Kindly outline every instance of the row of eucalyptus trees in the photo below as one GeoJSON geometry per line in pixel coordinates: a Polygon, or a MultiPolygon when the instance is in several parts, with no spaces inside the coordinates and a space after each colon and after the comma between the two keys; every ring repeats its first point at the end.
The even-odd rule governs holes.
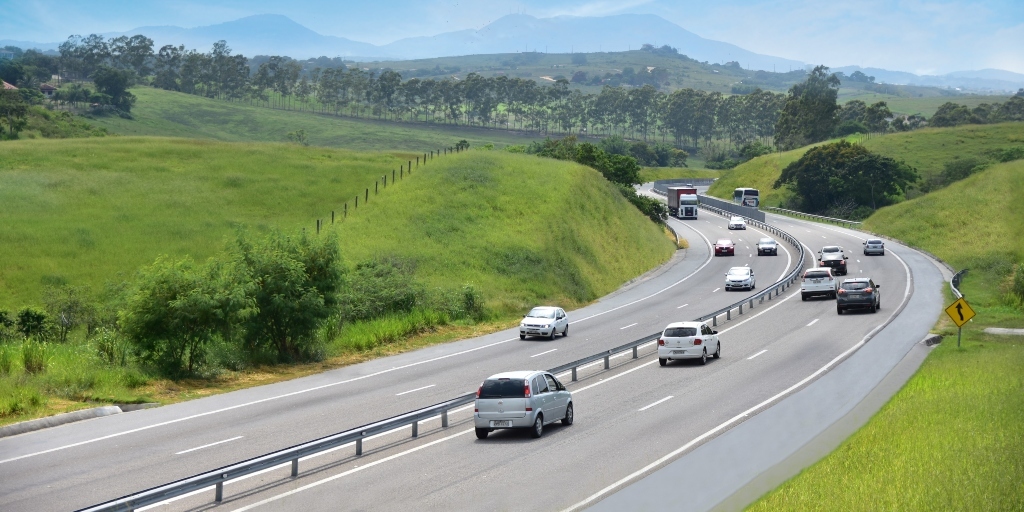
{"type": "Polygon", "coordinates": [[[719,140],[740,144],[754,140],[772,145],[776,123],[785,101],[785,95],[759,90],[746,95],[726,96],[720,93],[683,88],[667,94],[647,84],[641,87],[604,87],[599,93],[585,93],[563,80],[546,83],[502,75],[487,77],[474,72],[464,76],[404,80],[399,72],[352,67],[304,68],[302,63],[284,56],[261,57],[257,66],[243,55],[233,54],[225,41],[219,41],[206,53],[167,44],[154,53],[151,41],[141,36],[106,40],[93,34],[86,38],[74,36],[61,46],[62,62],[76,74],[85,75],[104,62],[135,71],[141,79],[148,76],[155,87],[204,96],[277,108],[409,122],[446,123],[538,132],[543,134],[616,135],[647,140],[672,140],[679,146],[697,147],[719,140]]]}

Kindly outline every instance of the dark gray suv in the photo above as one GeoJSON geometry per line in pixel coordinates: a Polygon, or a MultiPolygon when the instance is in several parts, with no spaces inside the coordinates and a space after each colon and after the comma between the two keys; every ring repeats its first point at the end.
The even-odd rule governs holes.
{"type": "Polygon", "coordinates": [[[847,310],[856,308],[867,309],[873,313],[880,309],[880,296],[879,285],[875,284],[871,278],[855,278],[843,280],[837,292],[837,313],[840,314],[847,310]]]}

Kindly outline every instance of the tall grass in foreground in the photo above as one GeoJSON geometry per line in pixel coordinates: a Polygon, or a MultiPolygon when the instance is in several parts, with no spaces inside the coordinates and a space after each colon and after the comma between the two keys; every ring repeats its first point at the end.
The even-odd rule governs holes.
{"type": "Polygon", "coordinates": [[[937,328],[946,338],[926,359],[917,373],[871,421],[828,456],[752,505],[749,510],[962,510],[969,511],[1024,510],[1024,339],[1016,336],[985,335],[984,327],[1024,327],[1024,310],[1015,291],[1014,263],[1024,262],[1024,211],[1018,192],[1024,189],[1024,162],[1019,161],[995,166],[940,191],[877,211],[865,224],[868,229],[904,240],[939,256],[957,268],[971,268],[961,289],[979,315],[964,327],[963,347],[955,346],[956,327],[943,315],[937,328]]]}

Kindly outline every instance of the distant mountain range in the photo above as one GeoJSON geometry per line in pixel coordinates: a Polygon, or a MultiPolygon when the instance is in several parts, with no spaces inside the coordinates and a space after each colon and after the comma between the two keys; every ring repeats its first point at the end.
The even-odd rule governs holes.
{"type": "MultiPolygon", "coordinates": [[[[451,56],[536,51],[554,53],[620,51],[639,48],[642,44],[669,45],[693,59],[715,63],[738,61],[743,68],[782,72],[805,67],[804,62],[756,53],[728,43],[703,38],[656,15],[644,14],[628,14],[600,17],[561,16],[550,18],[538,18],[523,14],[512,14],[502,17],[478,30],[463,30],[428,36],[405,38],[380,46],[339,37],[321,35],[283,15],[268,15],[251,16],[220,24],[186,29],[172,26],[148,26],[120,33],[106,33],[105,37],[142,34],[153,39],[157,49],[166,44],[184,44],[187,48],[207,51],[215,41],[225,40],[234,52],[246,55],[284,55],[299,59],[323,56],[360,60],[401,60],[451,56]]],[[[1024,86],[1024,75],[1001,70],[963,71],[940,76],[920,76],[909,73],[847,66],[833,69],[848,73],[858,70],[875,77],[878,82],[970,88],[997,91],[1013,91],[1024,86]]],[[[60,43],[40,43],[0,40],[0,46],[8,45],[46,50],[56,49],[60,43]]]]}

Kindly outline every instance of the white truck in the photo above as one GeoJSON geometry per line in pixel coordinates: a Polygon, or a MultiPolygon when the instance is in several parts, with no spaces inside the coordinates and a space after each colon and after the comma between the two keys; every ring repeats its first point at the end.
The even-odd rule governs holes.
{"type": "Polygon", "coordinates": [[[677,186],[667,187],[667,200],[670,214],[681,219],[697,219],[698,202],[697,189],[692,185],[688,185],[682,186],[677,186]]]}

